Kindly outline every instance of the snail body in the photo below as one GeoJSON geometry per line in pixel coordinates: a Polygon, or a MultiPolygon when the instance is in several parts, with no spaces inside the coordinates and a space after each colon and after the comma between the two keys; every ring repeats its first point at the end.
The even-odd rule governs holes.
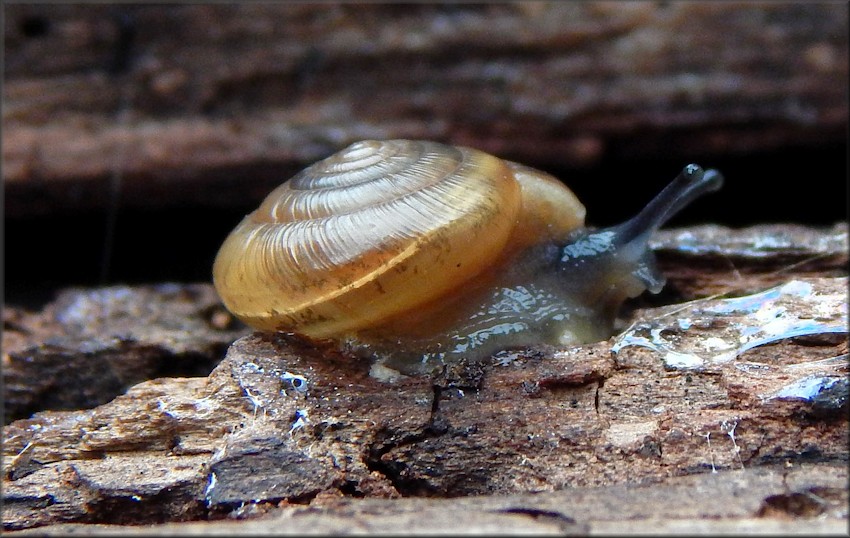
{"type": "Polygon", "coordinates": [[[298,333],[313,339],[334,339],[360,354],[375,356],[402,370],[421,370],[462,358],[473,360],[506,348],[539,343],[561,344],[590,342],[609,338],[620,303],[647,290],[658,293],[664,281],[646,244],[650,234],[682,207],[701,194],[718,188],[723,180],[718,172],[690,165],[639,214],[621,225],[592,232],[584,226],[585,208],[568,188],[546,173],[475,150],[423,141],[360,141],[307,168],[277,188],[232,231],[217,254],[213,269],[214,284],[226,307],[246,324],[261,330],[298,333]]]}

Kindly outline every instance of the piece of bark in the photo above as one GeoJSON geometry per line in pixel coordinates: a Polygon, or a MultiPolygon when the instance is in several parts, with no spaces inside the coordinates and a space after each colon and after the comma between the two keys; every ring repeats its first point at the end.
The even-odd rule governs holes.
{"type": "Polygon", "coordinates": [[[123,204],[142,206],[194,204],[240,205],[255,201],[295,170],[361,138],[431,138],[468,145],[536,166],[574,167],[637,157],[686,159],[695,155],[745,155],[754,151],[844,144],[847,122],[847,5],[840,3],[701,3],[519,2],[501,4],[388,6],[331,4],[183,5],[178,6],[10,5],[5,9],[5,49],[3,167],[7,216],[110,207],[118,189],[123,204]]]}
{"type": "Polygon", "coordinates": [[[177,520],[227,513],[248,502],[310,502],[342,495],[359,497],[440,496],[532,492],[650,481],[666,477],[775,464],[847,462],[846,278],[790,280],[781,290],[738,299],[692,301],[671,317],[669,307],[640,311],[634,326],[611,341],[561,350],[543,349],[501,354],[480,364],[453,367],[435,376],[400,377],[389,383],[370,376],[370,365],[326,348],[308,346],[279,335],[255,334],[238,340],[209,378],[161,379],[141,383],[107,404],[82,412],[45,412],[4,428],[4,526],[11,529],[69,521],[144,523],[154,517],[177,520]],[[765,341],[747,348],[768,312],[781,312],[789,334],[761,328],[765,341]],[[813,324],[808,331],[795,330],[797,321],[813,324]],[[729,354],[738,337],[742,347],[729,354]]]}
{"type": "MultiPolygon", "coordinates": [[[[479,364],[454,366],[434,376],[400,377],[326,347],[311,345],[279,335],[254,334],[234,342],[224,359],[207,378],[161,378],[140,383],[108,403],[86,411],[42,412],[4,427],[4,528],[17,529],[67,522],[145,523],[261,514],[276,503],[306,503],[318,508],[341,497],[455,496],[569,490],[585,487],[662,482],[676,476],[808,463],[815,469],[847,461],[847,278],[831,276],[847,259],[846,225],[829,230],[787,228],[733,231],[705,228],[661,234],[656,241],[675,254],[677,238],[692,258],[677,258],[689,266],[712,248],[724,256],[737,252],[737,269],[765,267],[765,260],[798,256],[810,261],[804,277],[787,265],[782,284],[768,290],[637,310],[621,333],[606,342],[563,349],[546,347],[503,352],[479,364]]],[[[68,294],[88,312],[108,310],[123,318],[158,310],[93,302],[90,294],[68,294]]],[[[784,509],[791,514],[806,494],[764,502],[760,515],[771,519],[784,509]]],[[[209,323],[210,312],[189,301],[171,315],[201,318],[187,325],[209,323]]],[[[775,271],[752,270],[747,284],[775,284],[775,271]]],[[[106,316],[86,333],[96,341],[113,325],[106,316]]],[[[156,287],[122,295],[147,303],[156,287]]],[[[139,326],[170,318],[142,315],[139,326]]],[[[47,312],[66,312],[67,303],[59,300],[47,312]]],[[[112,298],[117,289],[109,288],[100,295],[112,298]]],[[[602,504],[597,519],[610,511],[602,504]]]]}
{"type": "Polygon", "coordinates": [[[782,467],[731,470],[665,479],[649,484],[575,488],[551,493],[481,496],[453,499],[333,499],[320,506],[305,507],[294,505],[253,507],[262,517],[254,520],[201,522],[135,527],[66,524],[13,532],[10,536],[87,534],[98,535],[158,535],[217,534],[240,535],[273,534],[295,535],[330,534],[475,534],[514,535],[522,533],[567,535],[608,534],[683,534],[759,533],[816,535],[845,533],[847,521],[847,468],[839,464],[815,465],[804,463],[782,467]]]}
{"type": "Polygon", "coordinates": [[[3,311],[2,354],[5,421],[29,417],[34,411],[86,409],[107,402],[131,386],[148,379],[169,376],[206,376],[224,355],[228,344],[249,331],[224,310],[211,284],[164,284],[152,286],[119,286],[91,289],[67,289],[38,313],[8,306],[3,311]]]}
{"type": "MultiPolygon", "coordinates": [[[[658,300],[670,302],[671,296],[679,300],[696,298],[716,294],[742,294],[785,282],[792,276],[833,277],[847,275],[848,227],[846,221],[827,228],[818,228],[789,224],[756,225],[738,229],[715,225],[701,225],[680,229],[663,229],[653,234],[649,244],[657,255],[660,267],[668,282],[658,300]]],[[[649,301],[655,301],[655,297],[648,297],[649,301]]]]}

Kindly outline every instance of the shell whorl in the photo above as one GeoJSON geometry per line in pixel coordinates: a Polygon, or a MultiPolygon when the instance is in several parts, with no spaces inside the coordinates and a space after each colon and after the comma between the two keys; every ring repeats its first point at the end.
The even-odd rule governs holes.
{"type": "Polygon", "coordinates": [[[508,243],[522,206],[522,187],[515,179],[511,164],[480,151],[421,141],[361,141],[307,168],[269,194],[257,210],[246,217],[228,237],[217,256],[213,270],[215,284],[227,307],[249,325],[266,330],[293,330],[318,338],[360,330],[428,301],[474,277],[494,262],[508,243]]]}

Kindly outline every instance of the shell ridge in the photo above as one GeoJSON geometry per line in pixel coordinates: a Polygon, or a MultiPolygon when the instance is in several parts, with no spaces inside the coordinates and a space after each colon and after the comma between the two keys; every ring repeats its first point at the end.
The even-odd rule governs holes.
{"type": "MultiPolygon", "coordinates": [[[[233,298],[243,305],[248,323],[280,330],[289,323],[314,337],[337,334],[345,327],[364,327],[433,299],[435,294],[460,289],[458,283],[473,278],[493,262],[490,258],[499,252],[509,238],[520,205],[519,190],[509,169],[497,158],[475,150],[452,148],[434,143],[402,142],[393,150],[406,164],[396,174],[361,185],[303,191],[291,188],[295,178],[275,189],[254,213],[247,217],[239,241],[250,243],[233,249],[232,255],[249,261],[223,261],[220,267],[236,276],[226,278],[229,287],[234,279],[244,282],[251,295],[233,298]],[[354,202],[363,202],[361,194],[369,188],[369,198],[379,200],[353,211],[354,202]],[[415,148],[416,158],[406,161],[402,149],[415,148]],[[415,273],[419,283],[411,287],[409,277],[415,273]]],[[[370,171],[356,170],[358,180],[372,172],[399,166],[381,163],[370,171]]],[[[301,186],[314,182],[304,173],[296,175],[301,186]]]]}

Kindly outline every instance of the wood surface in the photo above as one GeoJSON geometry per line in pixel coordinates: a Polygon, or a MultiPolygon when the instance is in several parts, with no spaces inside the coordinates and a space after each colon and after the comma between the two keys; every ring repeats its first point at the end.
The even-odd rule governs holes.
{"type": "Polygon", "coordinates": [[[9,534],[252,534],[436,533],[536,534],[705,533],[846,534],[848,519],[847,224],[831,217],[846,177],[846,161],[818,158],[847,143],[848,11],[846,3],[716,2],[515,2],[476,4],[4,4],[3,165],[5,212],[14,249],[8,251],[21,297],[45,294],[44,283],[65,288],[46,305],[3,307],[3,529],[9,534]],[[715,224],[660,231],[651,241],[668,282],[663,292],[627,303],[615,337],[592,345],[507,350],[481,363],[451,365],[430,376],[404,377],[353,359],[332,346],[248,331],[223,310],[209,282],[74,287],[73,269],[91,241],[104,266],[130,264],[150,283],[188,263],[160,243],[198,259],[200,280],[229,223],[299,168],[363,138],[424,138],[467,145],[546,170],[591,171],[605,181],[584,181],[591,224],[607,209],[645,193],[646,167],[657,160],[678,167],[695,160],[750,161],[749,173],[728,173],[725,191],[705,204],[715,224]],[[795,224],[794,204],[830,215],[822,228],[795,224]],[[106,237],[93,239],[82,218],[96,219],[106,211],[106,237]],[[753,223],[762,208],[775,208],[773,223],[730,229],[730,223],[753,223]],[[116,221],[147,231],[139,237],[114,228],[116,221]]]}
{"type": "MultiPolygon", "coordinates": [[[[499,526],[508,531],[592,533],[627,531],[833,532],[847,525],[847,256],[846,225],[823,230],[792,226],[736,231],[708,227],[660,232],[655,242],[667,266],[672,291],[703,297],[683,304],[669,297],[661,304],[635,305],[616,336],[605,342],[568,348],[539,347],[505,351],[482,363],[450,365],[431,376],[390,376],[327,345],[312,344],[282,335],[250,334],[237,340],[207,377],[157,377],[134,385],[107,403],[83,410],[46,410],[4,426],[4,529],[39,529],[57,534],[87,531],[87,527],[61,524],[173,524],[149,529],[153,532],[276,532],[283,521],[291,532],[315,529],[342,533],[346,521],[363,531],[484,532],[499,526]],[[687,275],[725,259],[727,272],[714,271],[718,282],[739,275],[744,287],[705,297],[687,275]],[[447,515],[468,509],[471,515],[448,528],[448,520],[429,516],[451,506],[447,515]],[[632,527],[631,519],[649,517],[653,523],[632,527]],[[213,521],[175,528],[174,521],[213,521]],[[249,519],[245,526],[218,519],[249,519]]],[[[153,347],[176,348],[173,318],[150,314],[142,324],[126,319],[133,299],[149,303],[157,289],[118,293],[100,290],[101,319],[113,312],[153,347]],[[119,307],[104,308],[114,294],[119,307]]],[[[89,349],[102,347],[122,325],[102,319],[99,331],[88,335],[89,349]]],[[[60,334],[67,318],[56,305],[46,308],[42,321],[60,334]]],[[[210,309],[184,307],[178,317],[210,319],[210,309]]],[[[92,303],[92,291],[76,291],[78,308],[92,303]]],[[[208,297],[196,289],[193,297],[203,304],[208,297]]],[[[110,534],[125,527],[94,527],[110,534]]],[[[18,357],[37,344],[19,345],[18,357]]],[[[158,290],[173,302],[174,289],[158,290]]],[[[198,339],[220,338],[210,331],[198,339]]],[[[220,319],[214,326],[234,328],[220,319]]]]}
{"type": "Polygon", "coordinates": [[[637,158],[686,160],[711,156],[745,156],[759,151],[840,146],[845,143],[847,126],[848,31],[846,3],[706,2],[518,2],[485,4],[366,4],[132,5],[12,4],[4,7],[5,43],[3,130],[3,171],[7,215],[20,216],[110,207],[119,195],[124,206],[179,207],[184,204],[239,207],[252,203],[298,169],[362,138],[425,138],[467,145],[534,166],[556,169],[587,168],[637,158]]]}

